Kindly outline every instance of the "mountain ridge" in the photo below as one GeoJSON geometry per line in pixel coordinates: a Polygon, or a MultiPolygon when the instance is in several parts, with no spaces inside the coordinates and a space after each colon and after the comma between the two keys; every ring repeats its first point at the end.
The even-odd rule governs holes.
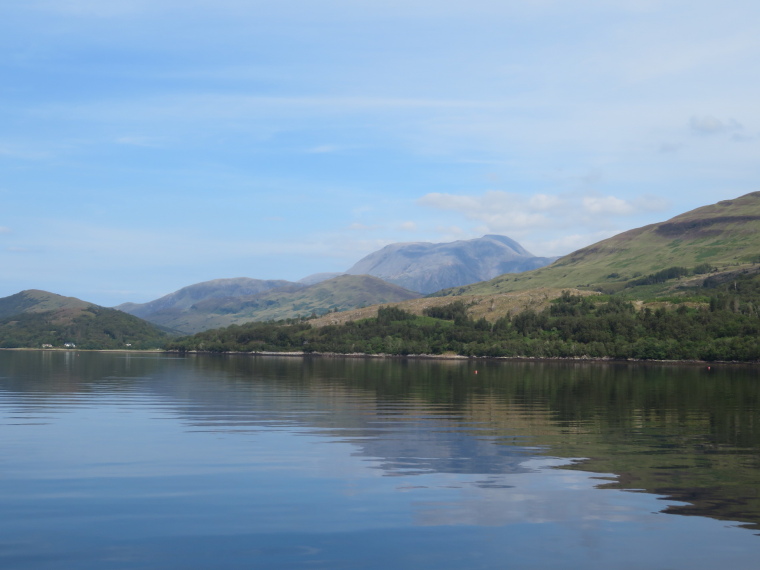
{"type": "Polygon", "coordinates": [[[535,257],[512,238],[492,234],[478,238],[445,243],[415,242],[391,244],[365,257],[344,273],[316,273],[295,282],[280,280],[262,280],[247,278],[217,279],[190,285],[146,303],[122,303],[115,308],[157,324],[190,333],[210,328],[254,320],[280,319],[349,309],[368,304],[419,297],[423,293],[436,291],[451,284],[471,283],[504,272],[521,271],[548,263],[552,259],[535,257]],[[333,281],[346,276],[358,277],[365,275],[386,282],[386,286],[371,280],[362,281],[370,293],[360,299],[355,289],[343,300],[335,298],[337,291],[317,293],[318,289],[308,289],[327,282],[342,283],[351,288],[347,281],[333,281]],[[392,267],[396,268],[395,279],[383,277],[392,267]],[[319,303],[311,298],[312,294],[323,296],[319,303]],[[394,291],[388,287],[400,287],[394,291]]]}
{"type": "Polygon", "coordinates": [[[306,317],[368,305],[400,301],[419,297],[419,294],[369,275],[341,275],[309,286],[296,283],[270,289],[251,295],[205,298],[187,306],[171,306],[146,314],[143,318],[156,324],[189,333],[253,321],[278,320],[306,317]]]}
{"type": "Polygon", "coordinates": [[[451,287],[465,285],[489,279],[505,273],[516,273],[547,265],[555,259],[534,256],[514,240],[505,236],[489,234],[479,238],[442,243],[422,242],[404,242],[391,244],[364,257],[345,272],[349,274],[369,274],[411,290],[427,294],[451,287]]]}
{"type": "Polygon", "coordinates": [[[190,285],[146,303],[123,303],[114,308],[142,318],[148,315],[170,308],[187,308],[200,301],[212,298],[217,298],[254,295],[272,289],[288,286],[299,286],[299,284],[284,280],[262,280],[243,277],[236,278],[225,278],[206,281],[190,285]]]}

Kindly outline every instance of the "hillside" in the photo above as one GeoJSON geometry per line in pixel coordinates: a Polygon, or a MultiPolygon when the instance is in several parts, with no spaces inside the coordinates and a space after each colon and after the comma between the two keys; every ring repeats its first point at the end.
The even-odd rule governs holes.
{"type": "Polygon", "coordinates": [[[488,281],[441,292],[441,295],[483,295],[519,291],[543,287],[554,288],[575,288],[615,293],[635,287],[640,294],[660,293],[676,285],[690,282],[694,285],[699,285],[706,275],[751,267],[760,261],[760,192],[754,192],[732,200],[727,200],[682,214],[667,221],[628,231],[572,253],[558,260],[549,266],[518,275],[503,275],[488,281]],[[666,274],[669,268],[683,268],[688,272],[672,272],[670,279],[666,274]],[[665,279],[655,277],[660,271],[665,279]]]}
{"type": "Polygon", "coordinates": [[[602,358],[650,360],[760,361],[760,321],[757,310],[760,303],[760,274],[747,272],[727,282],[708,281],[697,295],[686,296],[677,303],[661,302],[643,307],[620,296],[576,295],[566,291],[539,310],[530,308],[492,320],[472,318],[468,313],[467,298],[450,299],[446,305],[428,306],[418,316],[397,306],[378,307],[374,316],[338,324],[329,323],[317,328],[307,321],[288,324],[256,323],[207,331],[169,342],[166,348],[179,351],[246,351],[361,354],[430,355],[555,358],[602,358]]]}
{"type": "Polygon", "coordinates": [[[204,299],[185,307],[174,306],[148,314],[144,317],[154,323],[184,332],[190,333],[247,322],[307,317],[313,314],[319,315],[333,311],[341,311],[358,307],[406,300],[420,296],[416,293],[367,275],[343,275],[309,286],[292,284],[256,294],[204,299]]]}
{"type": "Polygon", "coordinates": [[[91,304],[73,297],[67,297],[39,290],[26,290],[16,294],[0,299],[0,319],[3,319],[24,313],[39,313],[67,309],[87,309],[91,304]]]}
{"type": "Polygon", "coordinates": [[[0,299],[0,348],[39,348],[46,344],[59,349],[68,343],[83,349],[137,349],[158,348],[166,342],[169,335],[148,322],[117,310],[98,306],[72,297],[66,297],[39,290],[28,290],[0,299]]]}
{"type": "Polygon", "coordinates": [[[389,245],[365,257],[348,270],[347,274],[358,275],[363,274],[372,275],[410,290],[427,294],[443,289],[482,281],[507,273],[518,273],[544,266],[554,260],[534,256],[513,240],[504,236],[488,235],[481,238],[445,243],[397,243],[389,245]]]}
{"type": "Polygon", "coordinates": [[[142,318],[146,318],[163,311],[180,311],[188,309],[197,303],[205,300],[249,296],[264,292],[273,289],[289,286],[297,286],[297,284],[283,280],[259,280],[243,277],[239,278],[218,279],[199,283],[188,286],[150,302],[140,304],[134,303],[125,303],[113,308],[142,318]]]}
{"type": "MultiPolygon", "coordinates": [[[[514,316],[525,310],[541,311],[550,306],[551,302],[562,296],[563,292],[568,291],[579,296],[598,295],[594,292],[571,289],[561,289],[539,288],[533,290],[485,295],[462,295],[457,297],[464,305],[467,316],[473,320],[484,319],[492,323],[505,316],[514,316]]],[[[451,304],[452,298],[444,296],[428,296],[426,297],[381,305],[369,306],[324,315],[309,321],[310,326],[317,328],[329,325],[338,325],[369,318],[375,317],[379,308],[395,307],[416,316],[424,315],[426,311],[451,304]]]]}

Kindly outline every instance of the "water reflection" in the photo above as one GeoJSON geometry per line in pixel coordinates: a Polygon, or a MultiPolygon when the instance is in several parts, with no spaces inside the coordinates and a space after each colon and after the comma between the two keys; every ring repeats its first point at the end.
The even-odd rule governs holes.
{"type": "MultiPolygon", "coordinates": [[[[756,368],[569,363],[525,363],[218,356],[128,355],[0,351],[0,429],[9,436],[1,445],[3,509],[39,533],[65,519],[66,510],[109,503],[113,511],[105,520],[123,535],[162,535],[167,549],[171,536],[208,536],[209,527],[226,536],[281,532],[292,538],[300,532],[388,532],[392,529],[439,529],[422,542],[445,550],[444,528],[456,529],[464,550],[437,560],[441,567],[500,553],[482,541],[510,542],[523,549],[519,536],[468,535],[464,527],[530,529],[530,541],[551,540],[578,555],[586,567],[602,567],[632,532],[651,542],[678,517],[652,518],[653,512],[698,516],[669,537],[674,545],[686,533],[697,533],[706,517],[756,526],[760,521],[758,492],[760,391],[756,368]],[[620,493],[621,489],[636,489],[647,493],[620,493]],[[41,508],[43,520],[29,511],[41,508]]],[[[270,558],[286,568],[291,555],[328,568],[338,554],[320,558],[330,547],[307,539],[287,556],[270,558]]],[[[739,534],[723,536],[724,548],[741,553],[739,534]]],[[[551,567],[551,555],[538,549],[531,563],[551,567]]],[[[711,559],[703,551],[691,567],[709,567],[711,559]]],[[[0,555],[5,547],[1,536],[22,532],[0,526],[0,555]]],[[[644,559],[637,552],[638,567],[660,567],[644,559]]],[[[715,558],[726,553],[710,548],[715,558]]]]}

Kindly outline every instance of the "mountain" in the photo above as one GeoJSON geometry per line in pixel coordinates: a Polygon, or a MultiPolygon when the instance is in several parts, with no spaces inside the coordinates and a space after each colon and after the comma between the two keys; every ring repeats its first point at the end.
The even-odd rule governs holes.
{"type": "Polygon", "coordinates": [[[114,308],[141,318],[147,318],[157,313],[167,311],[180,311],[188,309],[197,303],[209,299],[214,299],[249,296],[273,289],[289,286],[298,286],[295,283],[283,280],[259,280],[242,277],[242,278],[217,279],[188,286],[150,302],[140,304],[132,303],[126,303],[119,305],[114,308]]]}
{"type": "Polygon", "coordinates": [[[337,277],[345,273],[333,272],[325,272],[323,273],[318,273],[310,275],[299,280],[298,283],[305,285],[313,285],[323,281],[337,277]]]}
{"type": "Polygon", "coordinates": [[[381,303],[419,297],[415,292],[429,293],[447,287],[485,280],[506,272],[518,272],[546,265],[551,259],[535,257],[511,239],[501,236],[486,236],[479,239],[440,244],[426,243],[412,243],[392,244],[360,260],[346,273],[319,273],[307,276],[296,283],[282,280],[260,280],[247,278],[219,279],[191,285],[147,303],[124,303],[114,308],[157,324],[190,333],[240,322],[290,318],[381,303]],[[353,280],[342,279],[350,275],[354,277],[364,275],[380,279],[353,280]],[[367,286],[366,292],[359,291],[362,286],[367,286]],[[311,289],[322,283],[324,287],[311,289]],[[388,282],[381,285],[379,280],[388,282]]]}
{"type": "Polygon", "coordinates": [[[391,244],[363,258],[346,272],[353,275],[369,274],[411,290],[427,294],[448,288],[484,281],[505,273],[517,273],[542,267],[552,262],[554,258],[535,257],[515,241],[504,236],[487,235],[481,238],[444,243],[434,243],[420,242],[391,244]]]}
{"type": "Polygon", "coordinates": [[[0,299],[0,348],[38,348],[43,346],[62,347],[67,343],[73,343],[78,348],[90,349],[157,348],[163,346],[169,334],[144,320],[117,310],[103,307],[74,298],[38,290],[26,290],[11,296],[0,299]]]}
{"type": "Polygon", "coordinates": [[[145,315],[145,319],[157,324],[187,333],[193,333],[205,330],[254,321],[278,320],[324,314],[331,311],[340,311],[368,305],[403,301],[421,296],[416,293],[367,275],[343,275],[308,286],[293,283],[254,294],[223,297],[208,297],[191,304],[169,306],[145,315]]]}
{"type": "Polygon", "coordinates": [[[558,260],[550,266],[517,275],[503,275],[489,281],[440,292],[444,295],[481,295],[541,288],[575,288],[612,293],[635,287],[646,293],[646,286],[653,291],[665,290],[675,284],[699,284],[707,275],[748,270],[760,262],[760,192],[754,192],[732,200],[726,200],[679,215],[669,220],[628,231],[574,252],[558,260]]]}

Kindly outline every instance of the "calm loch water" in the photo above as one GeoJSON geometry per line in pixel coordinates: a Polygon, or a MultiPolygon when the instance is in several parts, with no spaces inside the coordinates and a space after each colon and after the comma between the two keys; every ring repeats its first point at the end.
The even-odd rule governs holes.
{"type": "Polygon", "coordinates": [[[758,367],[494,362],[255,357],[0,351],[0,568],[89,569],[120,568],[507,568],[756,569],[760,555],[760,376],[758,367]]]}

